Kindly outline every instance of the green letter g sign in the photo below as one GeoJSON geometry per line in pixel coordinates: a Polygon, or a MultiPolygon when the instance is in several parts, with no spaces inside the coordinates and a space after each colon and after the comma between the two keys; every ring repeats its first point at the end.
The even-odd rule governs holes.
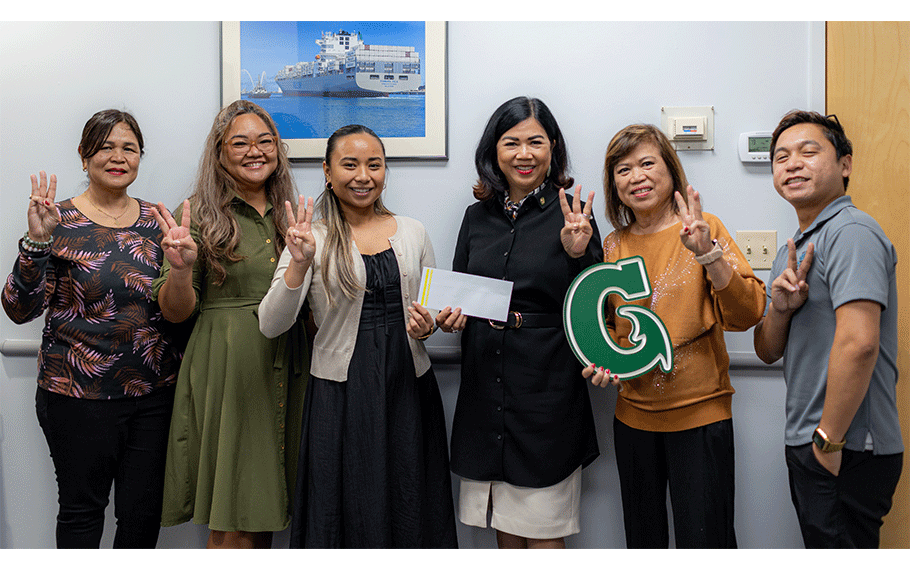
{"type": "Polygon", "coordinates": [[[602,263],[589,267],[578,275],[568,290],[564,304],[564,327],[569,343],[577,358],[586,366],[594,365],[608,369],[622,380],[632,379],[648,372],[659,365],[663,372],[671,372],[673,360],[672,344],[666,328],[660,318],[650,310],[636,305],[625,305],[617,308],[616,315],[630,320],[633,326],[629,339],[633,346],[628,349],[620,348],[614,341],[606,328],[604,310],[608,295],[616,293],[627,301],[649,297],[652,291],[643,260],[639,255],[612,263],[602,263]]]}

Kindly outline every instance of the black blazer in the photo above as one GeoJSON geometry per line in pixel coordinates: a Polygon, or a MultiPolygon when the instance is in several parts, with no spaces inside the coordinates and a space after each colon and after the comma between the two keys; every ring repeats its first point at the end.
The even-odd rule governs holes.
{"type": "Polygon", "coordinates": [[[523,203],[514,222],[503,210],[502,195],[468,206],[458,237],[453,264],[454,271],[513,281],[510,310],[530,314],[556,314],[559,326],[495,330],[486,319],[469,318],[462,335],[462,373],[451,438],[451,468],[458,476],[481,481],[497,480],[524,487],[547,487],[562,481],[580,466],[586,466],[599,455],[587,384],[580,374],[582,368],[569,347],[560,321],[565,294],[575,277],[585,268],[603,260],[602,239],[592,219],[593,234],[585,255],[575,260],[566,254],[559,238],[564,222],[556,188],[549,184],[523,203]]]}

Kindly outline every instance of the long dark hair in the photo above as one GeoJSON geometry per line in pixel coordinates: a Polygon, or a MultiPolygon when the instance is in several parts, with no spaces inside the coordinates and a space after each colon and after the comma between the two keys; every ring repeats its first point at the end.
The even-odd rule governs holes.
{"type": "Polygon", "coordinates": [[[566,175],[568,168],[568,156],[565,142],[556,120],[547,106],[539,99],[522,96],[511,99],[504,103],[494,111],[485,128],[475,153],[475,165],[478,175],[478,180],[473,189],[474,196],[479,200],[488,200],[498,193],[508,191],[508,184],[505,176],[498,166],[497,151],[497,143],[504,133],[528,118],[534,118],[543,128],[551,142],[551,161],[546,180],[551,182],[558,188],[567,188],[572,186],[574,179],[566,175]]]}

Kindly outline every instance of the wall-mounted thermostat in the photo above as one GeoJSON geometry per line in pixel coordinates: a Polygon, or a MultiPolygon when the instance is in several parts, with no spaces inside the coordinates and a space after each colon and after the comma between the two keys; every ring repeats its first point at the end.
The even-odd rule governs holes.
{"type": "Polygon", "coordinates": [[[772,132],[762,131],[748,132],[740,134],[738,147],[740,160],[744,163],[753,163],[770,162],[770,149],[772,136],[772,132]]]}

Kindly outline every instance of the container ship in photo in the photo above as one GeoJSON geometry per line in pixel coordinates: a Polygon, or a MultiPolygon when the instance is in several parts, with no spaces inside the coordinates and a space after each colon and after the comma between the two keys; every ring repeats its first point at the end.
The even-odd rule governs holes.
{"type": "Polygon", "coordinates": [[[422,94],[420,57],[413,47],[364,44],[360,32],[349,33],[342,30],[337,33],[323,32],[322,38],[314,41],[322,48],[313,61],[287,65],[276,75],[275,80],[281,89],[283,96],[368,97],[386,97],[393,93],[422,94]]]}

